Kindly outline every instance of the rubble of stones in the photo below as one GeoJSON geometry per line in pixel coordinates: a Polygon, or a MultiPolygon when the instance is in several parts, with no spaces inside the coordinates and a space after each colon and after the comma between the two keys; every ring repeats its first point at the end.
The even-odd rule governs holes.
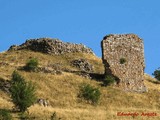
{"type": "Polygon", "coordinates": [[[82,44],[76,44],[70,43],[66,42],[68,43],[62,42],[62,41],[58,39],[44,38],[40,38],[38,39],[32,39],[28,40],[24,43],[23,44],[18,46],[16,45],[12,45],[9,49],[8,51],[16,50],[20,50],[25,49],[34,51],[39,52],[50,54],[54,54],[59,55],[66,53],[74,53],[78,52],[94,54],[92,50],[84,45],[82,44]]]}
{"type": "Polygon", "coordinates": [[[72,66],[74,66],[80,69],[80,71],[85,72],[93,72],[93,67],[87,60],[83,59],[77,59],[72,61],[71,62],[72,66]]]}
{"type": "Polygon", "coordinates": [[[44,67],[39,67],[37,71],[40,72],[46,73],[50,73],[56,75],[54,74],[61,75],[63,70],[61,67],[62,65],[60,63],[56,63],[54,64],[50,64],[44,67]]]}
{"type": "Polygon", "coordinates": [[[11,92],[9,90],[11,86],[11,82],[7,80],[2,80],[4,79],[0,78],[0,90],[1,90],[9,94],[11,92]]]}
{"type": "Polygon", "coordinates": [[[88,74],[93,72],[93,70],[94,66],[87,61],[88,60],[82,59],[76,59],[72,61],[71,60],[71,65],[79,69],[80,71],[75,74],[78,74],[80,76],[85,77],[83,78],[91,79],[90,74],[88,74]]]}
{"type": "Polygon", "coordinates": [[[0,62],[0,66],[8,66],[9,64],[10,63],[4,62],[0,62]]]}
{"type": "Polygon", "coordinates": [[[133,34],[111,34],[104,37],[101,43],[102,49],[102,59],[104,64],[105,70],[105,74],[108,75],[115,76],[120,80],[118,84],[120,86],[125,90],[128,91],[145,92],[148,90],[147,89],[143,82],[144,78],[144,70],[145,66],[144,59],[144,47],[142,39],[140,39],[137,35],[133,34]]]}

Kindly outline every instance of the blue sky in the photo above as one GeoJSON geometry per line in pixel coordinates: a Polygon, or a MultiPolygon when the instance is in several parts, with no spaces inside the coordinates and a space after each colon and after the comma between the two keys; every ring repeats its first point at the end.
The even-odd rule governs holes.
{"type": "Polygon", "coordinates": [[[144,40],[145,49],[146,73],[152,74],[154,70],[160,67],[160,43],[159,45],[160,37],[160,0],[0,0],[0,51],[4,51],[8,49],[10,45],[15,44],[19,44],[24,43],[26,39],[35,38],[45,37],[58,38],[66,42],[82,43],[89,47],[93,49],[97,56],[101,57],[101,53],[100,42],[105,35],[113,33],[119,34],[126,33],[135,33],[144,40]]]}

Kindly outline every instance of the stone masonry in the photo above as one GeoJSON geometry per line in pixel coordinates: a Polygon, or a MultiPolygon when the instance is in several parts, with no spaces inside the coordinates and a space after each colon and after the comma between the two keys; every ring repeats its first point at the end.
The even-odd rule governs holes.
{"type": "Polygon", "coordinates": [[[16,45],[12,45],[9,49],[9,51],[16,50],[20,50],[25,49],[34,51],[39,52],[50,54],[54,54],[59,55],[66,53],[77,53],[75,52],[89,53],[94,54],[92,50],[84,45],[82,44],[76,44],[70,43],[66,42],[68,43],[62,42],[62,41],[58,39],[46,38],[41,38],[37,39],[32,39],[28,40],[24,43],[23,44],[18,46],[16,45]]]}
{"type": "Polygon", "coordinates": [[[145,64],[144,61],[144,48],[142,39],[140,39],[137,35],[133,34],[111,34],[104,37],[101,43],[102,49],[102,58],[105,68],[105,75],[110,75],[115,77],[118,78],[117,85],[122,88],[126,91],[145,92],[147,91],[147,89],[144,84],[143,82],[144,78],[143,79],[144,73],[145,64]]]}

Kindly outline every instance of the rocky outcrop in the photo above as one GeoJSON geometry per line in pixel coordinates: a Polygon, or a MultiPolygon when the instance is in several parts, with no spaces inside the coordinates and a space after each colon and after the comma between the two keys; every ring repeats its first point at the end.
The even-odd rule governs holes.
{"type": "Polygon", "coordinates": [[[144,54],[143,41],[136,35],[132,34],[114,35],[113,34],[105,36],[101,43],[102,49],[102,57],[105,68],[105,74],[107,75],[111,75],[116,77],[120,80],[116,83],[125,90],[128,91],[132,91],[143,92],[147,91],[147,89],[144,84],[143,82],[144,78],[144,70],[145,66],[144,59],[144,54]]]}
{"type": "Polygon", "coordinates": [[[74,66],[78,68],[83,72],[93,72],[93,67],[87,60],[83,59],[75,59],[77,60],[73,60],[71,63],[73,67],[74,66]]]}
{"type": "Polygon", "coordinates": [[[50,54],[54,54],[58,55],[66,53],[77,53],[75,52],[89,53],[94,54],[92,50],[91,49],[87,47],[82,44],[77,44],[67,43],[63,42],[58,39],[45,38],[41,38],[39,39],[32,39],[28,40],[24,43],[23,44],[18,46],[14,45],[11,46],[8,51],[16,50],[20,50],[25,49],[34,51],[39,52],[50,54]]]}

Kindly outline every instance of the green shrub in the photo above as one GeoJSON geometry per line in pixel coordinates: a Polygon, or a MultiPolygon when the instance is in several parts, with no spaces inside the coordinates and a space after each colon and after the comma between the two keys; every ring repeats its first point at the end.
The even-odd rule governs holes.
{"type": "Polygon", "coordinates": [[[26,80],[16,71],[15,70],[12,74],[12,78],[11,81],[14,82],[18,82],[26,80]]]}
{"type": "Polygon", "coordinates": [[[30,82],[26,82],[24,78],[16,72],[13,72],[12,77],[12,81],[13,81],[10,89],[11,93],[11,97],[13,102],[18,109],[22,112],[25,112],[29,106],[30,107],[33,103],[34,105],[36,98],[35,92],[35,88],[34,85],[30,82]]]}
{"type": "Polygon", "coordinates": [[[103,81],[104,86],[110,85],[114,84],[116,80],[115,81],[115,77],[108,75],[107,75],[103,81]]]}
{"type": "Polygon", "coordinates": [[[0,109],[0,120],[12,120],[12,117],[9,111],[5,109],[0,109]]]}
{"type": "Polygon", "coordinates": [[[126,63],[126,59],[125,58],[121,58],[120,60],[120,64],[122,64],[126,63]]]}
{"type": "Polygon", "coordinates": [[[33,58],[29,60],[26,64],[24,68],[25,70],[30,71],[35,71],[38,67],[38,60],[35,58],[33,58]]]}
{"type": "Polygon", "coordinates": [[[160,68],[156,69],[158,70],[155,70],[153,74],[152,74],[156,79],[160,81],[160,68]]]}
{"type": "Polygon", "coordinates": [[[84,99],[87,100],[87,101],[92,103],[93,104],[97,104],[100,98],[101,93],[99,89],[97,88],[95,88],[88,84],[83,84],[80,86],[80,90],[79,97],[84,99]]]}

